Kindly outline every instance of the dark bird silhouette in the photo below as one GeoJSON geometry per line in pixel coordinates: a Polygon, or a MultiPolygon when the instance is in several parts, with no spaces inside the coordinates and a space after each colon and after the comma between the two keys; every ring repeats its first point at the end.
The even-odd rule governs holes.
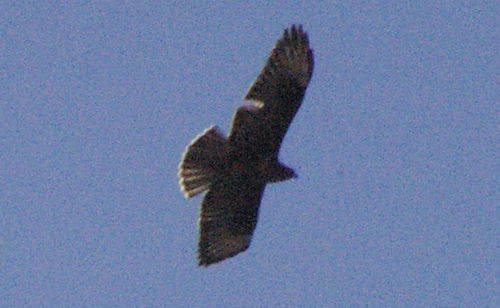
{"type": "Polygon", "coordinates": [[[309,46],[308,37],[301,27],[294,25],[284,31],[283,36],[277,42],[271,52],[262,71],[250,88],[244,98],[254,104],[237,108],[233,117],[229,134],[227,138],[213,125],[192,141],[187,147],[182,157],[178,173],[181,190],[187,199],[205,191],[198,219],[199,236],[198,245],[199,266],[207,266],[233,256],[248,249],[257,222],[258,210],[266,183],[283,181],[296,177],[294,171],[278,161],[279,149],[288,128],[300,106],[313,70],[313,53],[309,46]]]}

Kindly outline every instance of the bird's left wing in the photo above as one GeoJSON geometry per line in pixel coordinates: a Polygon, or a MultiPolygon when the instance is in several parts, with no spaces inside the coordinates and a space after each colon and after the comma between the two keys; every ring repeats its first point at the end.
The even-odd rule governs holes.
{"type": "Polygon", "coordinates": [[[251,238],[257,222],[259,204],[264,190],[265,184],[259,181],[255,182],[250,178],[241,173],[241,176],[232,177],[228,177],[211,186],[203,199],[198,220],[199,233],[198,250],[199,265],[204,266],[219,262],[246,250],[250,244],[251,238]]]}

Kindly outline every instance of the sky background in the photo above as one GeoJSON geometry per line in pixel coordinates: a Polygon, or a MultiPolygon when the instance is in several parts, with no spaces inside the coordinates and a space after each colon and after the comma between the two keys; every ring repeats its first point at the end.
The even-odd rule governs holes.
{"type": "Polygon", "coordinates": [[[0,307],[500,307],[500,4],[496,1],[283,1],[277,2],[185,1],[1,1],[0,6],[0,307]],[[304,101],[287,134],[279,158],[295,169],[298,179],[267,186],[261,205],[259,221],[249,250],[209,268],[196,267],[197,213],[201,197],[185,200],[178,187],[177,168],[184,147],[198,134],[214,123],[227,133],[234,109],[243,104],[241,98],[259,72],[277,38],[293,23],[303,24],[315,54],[315,70],[304,101]]]}

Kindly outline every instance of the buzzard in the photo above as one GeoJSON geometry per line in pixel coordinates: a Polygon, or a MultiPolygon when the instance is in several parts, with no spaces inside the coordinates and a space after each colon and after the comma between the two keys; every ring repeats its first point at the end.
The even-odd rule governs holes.
{"type": "Polygon", "coordinates": [[[240,107],[235,111],[228,136],[224,136],[217,127],[212,126],[194,139],[187,147],[182,157],[178,173],[180,188],[187,199],[205,191],[198,218],[199,237],[198,242],[198,258],[200,266],[207,266],[233,256],[248,249],[257,222],[258,210],[266,183],[282,181],[297,177],[293,170],[278,161],[279,149],[285,134],[301,103],[313,71],[313,53],[309,46],[307,35],[300,26],[293,25],[284,31],[282,37],[278,40],[271,52],[261,73],[250,87],[244,98],[253,104],[240,107]]]}

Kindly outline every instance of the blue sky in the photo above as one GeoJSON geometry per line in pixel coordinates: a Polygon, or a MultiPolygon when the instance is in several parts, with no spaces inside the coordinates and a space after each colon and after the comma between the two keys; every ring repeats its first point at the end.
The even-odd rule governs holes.
{"type": "Polygon", "coordinates": [[[4,1],[0,6],[0,307],[484,307],[500,307],[500,4],[493,1],[364,1],[231,2],[223,1],[107,2],[89,1],[15,2],[4,1]],[[298,179],[267,186],[261,206],[258,225],[249,251],[207,268],[196,267],[197,212],[201,197],[185,200],[177,185],[176,168],[185,146],[198,134],[214,123],[227,133],[233,111],[260,70],[274,43],[291,23],[302,23],[315,53],[315,70],[302,106],[288,132],[280,153],[281,161],[295,169],[298,179]]]}

